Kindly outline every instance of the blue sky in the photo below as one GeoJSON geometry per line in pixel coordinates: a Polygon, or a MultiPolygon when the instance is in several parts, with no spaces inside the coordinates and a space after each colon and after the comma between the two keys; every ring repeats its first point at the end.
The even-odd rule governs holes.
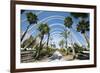
{"type": "MultiPolygon", "coordinates": [[[[21,15],[21,32],[25,32],[26,28],[28,24],[26,16],[26,13],[30,12],[35,13],[38,17],[38,24],[34,24],[32,27],[31,25],[32,29],[31,28],[27,34],[34,36],[36,36],[39,32],[37,29],[37,28],[40,22],[41,23],[48,23],[48,24],[51,29],[50,34],[51,32],[51,36],[53,39],[52,43],[53,42],[55,42],[57,47],[59,47],[58,44],[58,42],[62,39],[64,39],[58,34],[62,32],[63,32],[64,29],[66,29],[64,25],[64,18],[68,16],[72,16],[70,14],[70,12],[64,12],[56,11],[58,12],[54,11],[49,11],[35,10],[25,10],[21,15]]],[[[80,32],[77,32],[75,28],[76,28],[76,24],[77,24],[79,20],[72,17],[73,21],[74,22],[72,26],[74,28],[70,30],[72,33],[71,32],[72,36],[70,34],[69,39],[70,40],[71,38],[74,42],[78,42],[84,45],[86,44],[86,42],[83,37],[81,33],[80,35],[80,32]]],[[[47,37],[48,36],[45,36],[45,40],[47,37]]],[[[89,32],[87,35],[89,36],[89,32]]]]}

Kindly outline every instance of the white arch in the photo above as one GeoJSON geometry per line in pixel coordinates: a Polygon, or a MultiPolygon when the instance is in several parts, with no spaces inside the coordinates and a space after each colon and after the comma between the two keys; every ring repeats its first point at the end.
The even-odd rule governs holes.
{"type": "MultiPolygon", "coordinates": [[[[37,24],[44,23],[46,23],[51,20],[56,19],[57,19],[63,20],[65,18],[63,16],[59,16],[55,15],[56,16],[50,16],[46,18],[45,18],[40,21],[35,25],[36,27],[37,25],[37,24]],[[63,18],[63,19],[62,19],[62,18],[63,18]]],[[[32,26],[28,31],[30,31],[34,26],[32,26]]]]}
{"type": "Polygon", "coordinates": [[[52,19],[55,18],[56,18],[60,19],[58,18],[62,19],[66,18],[64,16],[54,15],[52,16],[50,16],[45,18],[40,21],[39,22],[39,23],[43,22],[47,22],[52,19]]]}
{"type": "Polygon", "coordinates": [[[50,24],[49,27],[54,27],[52,26],[58,25],[59,27],[59,25],[63,28],[65,29],[65,26],[63,24],[59,23],[52,23],[54,24],[50,24]]]}
{"type": "Polygon", "coordinates": [[[45,11],[40,11],[35,14],[38,15],[39,15],[45,11]]]}
{"type": "Polygon", "coordinates": [[[59,23],[53,23],[55,24],[50,24],[49,27],[54,29],[55,25],[57,27],[55,28],[60,28],[64,30],[66,29],[65,26],[59,23]]]}
{"type": "MultiPolygon", "coordinates": [[[[72,31],[73,30],[68,29],[71,33],[72,37],[76,40],[74,41],[77,41],[78,44],[81,45],[82,45],[80,41],[78,41],[78,38],[76,36],[72,31]]],[[[59,23],[63,28],[64,26],[59,23]]],[[[51,25],[52,27],[52,24],[51,25]]],[[[83,37],[82,36],[82,38],[83,38],[83,37]]]]}
{"type": "MultiPolygon", "coordinates": [[[[44,21],[49,21],[53,19],[58,19],[63,20],[61,19],[65,17],[61,16],[54,15],[56,16],[52,16],[45,18],[38,22],[38,24],[42,23],[44,21]]],[[[33,27],[38,26],[34,24],[34,26],[29,29],[28,32],[29,33],[32,34],[33,32],[32,30],[32,33],[30,33],[30,31],[33,27]]]]}
{"type": "MultiPolygon", "coordinates": [[[[72,36],[79,45],[83,45],[82,44],[78,39],[74,33],[73,34],[72,30],[68,29],[71,33],[72,36]]],[[[61,26],[63,26],[62,24],[61,26]]],[[[59,24],[60,24],[60,23],[59,22],[59,24]]],[[[83,37],[82,36],[82,38],[83,38],[83,37]]]]}
{"type": "Polygon", "coordinates": [[[81,47],[82,44],[78,39],[74,33],[73,34],[72,30],[68,29],[71,33],[71,36],[76,40],[74,41],[78,41],[77,42],[81,47]]]}
{"type": "MultiPolygon", "coordinates": [[[[55,16],[50,16],[45,18],[38,22],[38,24],[43,23],[41,22],[45,23],[51,20],[56,19],[64,20],[65,17],[64,16],[54,15],[55,16]]],[[[80,44],[81,46],[80,40],[79,42],[75,34],[71,31],[72,35],[76,42],[80,44]]],[[[33,27],[32,27],[27,31],[29,32],[33,27]]]]}
{"type": "MultiPolygon", "coordinates": [[[[78,39],[76,36],[77,35],[73,33],[72,30],[68,29],[71,33],[72,36],[77,43],[81,46],[82,44],[78,39]]],[[[63,25],[62,24],[62,26],[63,26],[63,25]]],[[[82,36],[82,38],[83,38],[83,37],[82,36]]]]}

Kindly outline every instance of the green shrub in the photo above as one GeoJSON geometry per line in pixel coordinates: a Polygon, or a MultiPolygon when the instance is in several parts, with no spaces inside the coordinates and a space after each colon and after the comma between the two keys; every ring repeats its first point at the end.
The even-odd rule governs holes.
{"type": "Polygon", "coordinates": [[[78,44],[75,43],[74,45],[75,53],[79,53],[83,51],[85,49],[83,47],[78,45],[78,44]]]}

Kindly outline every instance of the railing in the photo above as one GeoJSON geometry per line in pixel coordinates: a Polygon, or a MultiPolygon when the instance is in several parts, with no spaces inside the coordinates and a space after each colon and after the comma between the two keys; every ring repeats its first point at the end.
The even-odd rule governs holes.
{"type": "Polygon", "coordinates": [[[35,50],[30,50],[26,51],[21,51],[21,63],[33,62],[34,58],[35,50]]]}

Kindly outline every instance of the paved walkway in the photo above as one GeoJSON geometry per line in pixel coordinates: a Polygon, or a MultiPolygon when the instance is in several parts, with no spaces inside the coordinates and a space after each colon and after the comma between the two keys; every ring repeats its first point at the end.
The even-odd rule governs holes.
{"type": "Polygon", "coordinates": [[[63,56],[59,51],[55,51],[53,55],[50,57],[45,57],[38,62],[44,62],[57,61],[66,61],[73,60],[73,55],[71,55],[63,56]]]}

